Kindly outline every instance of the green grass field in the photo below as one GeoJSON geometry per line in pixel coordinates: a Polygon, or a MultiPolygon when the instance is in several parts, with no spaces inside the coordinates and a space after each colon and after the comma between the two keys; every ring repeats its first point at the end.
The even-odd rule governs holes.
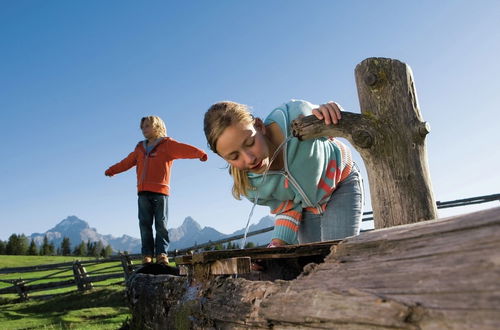
{"type": "MultiPolygon", "coordinates": [[[[49,294],[55,296],[48,299],[34,299],[24,302],[16,302],[18,296],[14,294],[0,295],[0,329],[119,329],[130,315],[124,297],[123,277],[96,283],[94,289],[83,293],[76,291],[75,284],[69,287],[30,293],[30,297],[49,294]]],[[[6,256],[0,255],[0,268],[8,268],[41,265],[74,261],[76,257],[42,256],[6,256]]],[[[0,280],[22,279],[27,281],[49,275],[55,272],[54,270],[28,273],[0,274],[0,280]]],[[[54,281],[61,281],[74,278],[72,271],[69,266],[67,270],[54,276],[63,278],[53,279],[44,279],[32,282],[27,285],[37,284],[54,281]]],[[[115,263],[106,263],[86,267],[87,272],[97,271],[106,267],[115,266],[115,263]]],[[[121,271],[121,262],[116,262],[116,267],[105,271],[121,271]]],[[[11,284],[0,282],[0,288],[7,287],[11,284]]],[[[92,258],[77,258],[81,261],[94,259],[92,258]]]]}

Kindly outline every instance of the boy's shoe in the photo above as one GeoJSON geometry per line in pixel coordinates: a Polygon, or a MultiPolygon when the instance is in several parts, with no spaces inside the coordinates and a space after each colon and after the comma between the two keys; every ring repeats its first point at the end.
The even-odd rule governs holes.
{"type": "Polygon", "coordinates": [[[153,260],[152,256],[144,256],[142,262],[142,264],[149,264],[153,262],[153,260]]]}
{"type": "Polygon", "coordinates": [[[158,264],[167,265],[169,264],[169,262],[167,254],[163,253],[156,257],[156,261],[158,264]]]}

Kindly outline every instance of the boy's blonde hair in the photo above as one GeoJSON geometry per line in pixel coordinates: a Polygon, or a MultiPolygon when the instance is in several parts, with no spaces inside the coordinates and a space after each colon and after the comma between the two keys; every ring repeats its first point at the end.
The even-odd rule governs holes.
{"type": "Polygon", "coordinates": [[[167,132],[165,124],[161,118],[157,116],[148,116],[141,118],[140,127],[142,130],[142,127],[145,121],[146,121],[152,126],[153,130],[154,138],[166,137],[167,136],[167,132]]]}
{"type": "MultiPolygon", "coordinates": [[[[245,124],[254,123],[254,118],[246,105],[241,104],[229,101],[224,101],[213,104],[207,111],[204,118],[204,130],[208,145],[213,152],[218,153],[216,149],[217,140],[226,128],[236,123],[241,123],[245,124]]],[[[239,200],[241,199],[241,195],[246,195],[248,191],[253,188],[248,180],[247,171],[240,170],[230,165],[229,170],[230,175],[233,177],[234,183],[232,189],[232,193],[235,198],[239,200]]]]}

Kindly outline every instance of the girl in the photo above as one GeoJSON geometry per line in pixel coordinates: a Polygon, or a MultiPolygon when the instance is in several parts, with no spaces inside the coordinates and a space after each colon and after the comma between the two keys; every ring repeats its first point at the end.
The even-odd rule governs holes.
{"type": "Polygon", "coordinates": [[[342,143],[335,139],[325,137],[301,141],[291,135],[291,121],[299,117],[313,114],[327,124],[336,124],[341,117],[341,108],[333,102],[317,106],[305,101],[293,100],[273,110],[264,121],[253,117],[245,105],[227,101],[213,104],[206,113],[204,120],[204,131],[210,148],[229,163],[229,169],[234,181],[232,192],[235,198],[240,199],[242,195],[260,205],[267,205],[276,216],[273,237],[269,247],[338,239],[359,234],[362,213],[363,193],[361,178],[357,168],[352,161],[349,149],[342,143]]]}
{"type": "Polygon", "coordinates": [[[167,136],[164,122],[158,116],[149,116],[141,118],[140,127],[146,140],[140,142],[136,145],[135,150],[124,159],[106,170],[105,175],[110,177],[136,166],[137,177],[139,220],[142,247],[143,263],[151,263],[155,254],[157,263],[168,265],[167,253],[169,241],[167,228],[169,185],[172,164],[175,159],[186,158],[193,159],[197,158],[204,162],[208,159],[207,154],[202,150],[187,144],[180,143],[167,136]],[[156,240],[154,240],[152,231],[153,219],[155,224],[156,240]]]}

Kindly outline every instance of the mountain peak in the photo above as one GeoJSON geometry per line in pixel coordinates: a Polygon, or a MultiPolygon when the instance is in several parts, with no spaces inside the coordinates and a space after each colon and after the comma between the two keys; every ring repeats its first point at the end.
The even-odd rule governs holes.
{"type": "Polygon", "coordinates": [[[189,216],[185,218],[181,226],[182,229],[187,232],[192,230],[199,231],[201,230],[201,227],[199,223],[189,216]]]}
{"type": "Polygon", "coordinates": [[[67,218],[63,220],[53,228],[48,231],[57,232],[64,232],[62,233],[69,231],[79,231],[90,228],[87,222],[75,216],[68,216],[67,218]]]}

